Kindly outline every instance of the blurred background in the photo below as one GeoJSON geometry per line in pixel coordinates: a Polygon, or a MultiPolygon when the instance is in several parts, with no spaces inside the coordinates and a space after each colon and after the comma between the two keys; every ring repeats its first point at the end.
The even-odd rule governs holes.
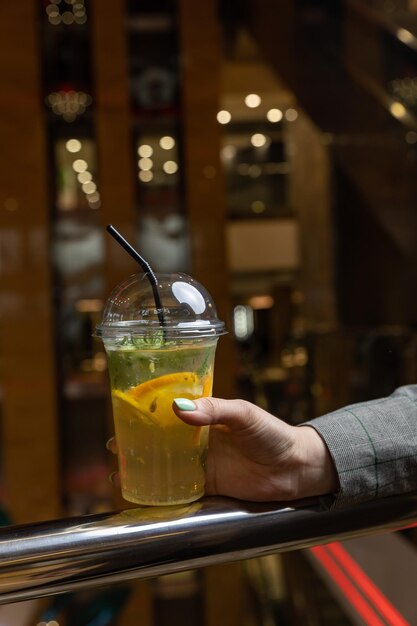
{"type": "MultiPolygon", "coordinates": [[[[229,331],[217,353],[215,395],[247,398],[294,425],[349,403],[389,394],[399,385],[416,382],[417,358],[417,2],[413,0],[120,0],[17,0],[0,3],[0,490],[6,521],[28,522],[126,507],[108,481],[114,462],[104,447],[112,432],[105,354],[92,332],[111,289],[137,267],[104,231],[112,222],[150,262],[155,271],[185,271],[207,286],[229,331]]],[[[174,625],[187,618],[189,624],[230,625],[363,624],[321,576],[316,563],[302,554],[215,567],[115,589],[113,596],[78,596],[38,603],[23,623],[174,625]]]]}

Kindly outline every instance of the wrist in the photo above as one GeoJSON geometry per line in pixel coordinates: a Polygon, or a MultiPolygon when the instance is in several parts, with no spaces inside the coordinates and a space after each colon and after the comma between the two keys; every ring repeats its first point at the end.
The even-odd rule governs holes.
{"type": "Polygon", "coordinates": [[[315,429],[311,425],[301,426],[297,430],[297,434],[299,454],[299,477],[298,498],[324,495],[335,493],[338,489],[338,479],[336,469],[329,451],[325,442],[315,429]]]}

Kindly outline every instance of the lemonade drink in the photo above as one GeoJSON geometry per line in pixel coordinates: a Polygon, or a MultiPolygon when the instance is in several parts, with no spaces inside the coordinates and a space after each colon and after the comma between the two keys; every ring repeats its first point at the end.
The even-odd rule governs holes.
{"type": "Polygon", "coordinates": [[[208,443],[208,427],[194,427],[183,423],[173,412],[172,405],[174,398],[181,397],[192,399],[211,395],[212,390],[214,358],[217,338],[193,341],[163,342],[157,348],[152,343],[139,340],[122,342],[122,345],[106,345],[111,383],[113,412],[117,444],[122,494],[125,499],[140,504],[154,505],[187,503],[200,498],[204,492],[204,466],[208,443]]]}
{"type": "Polygon", "coordinates": [[[135,503],[149,505],[165,505],[186,503],[198,499],[204,493],[204,467],[208,443],[208,427],[193,427],[182,422],[172,409],[172,401],[178,397],[193,399],[212,394],[214,357],[218,338],[226,332],[224,322],[219,320],[213,300],[205,288],[191,277],[183,273],[154,275],[156,283],[151,283],[148,276],[136,274],[129,277],[114,289],[106,303],[101,322],[96,328],[96,335],[102,339],[107,354],[122,493],[124,498],[135,503]]]}

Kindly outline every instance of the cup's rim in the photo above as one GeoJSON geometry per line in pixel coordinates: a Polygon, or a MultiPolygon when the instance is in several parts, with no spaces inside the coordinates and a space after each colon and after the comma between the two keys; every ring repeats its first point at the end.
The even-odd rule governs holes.
{"type": "Polygon", "coordinates": [[[225,327],[225,323],[221,321],[214,322],[208,321],[204,324],[202,321],[161,326],[157,321],[153,322],[148,321],[141,323],[136,320],[126,320],[124,321],[98,324],[95,329],[94,336],[103,339],[122,339],[126,337],[139,338],[151,338],[156,335],[163,336],[164,339],[178,339],[185,338],[189,339],[212,338],[216,338],[228,333],[225,327]]]}

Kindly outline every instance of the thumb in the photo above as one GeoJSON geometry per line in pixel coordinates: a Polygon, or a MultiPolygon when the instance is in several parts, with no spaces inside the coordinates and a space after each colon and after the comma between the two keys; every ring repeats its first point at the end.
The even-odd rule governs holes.
{"type": "Polygon", "coordinates": [[[224,425],[233,430],[251,429],[260,419],[271,418],[270,414],[249,402],[240,399],[232,400],[228,400],[212,397],[205,397],[192,401],[181,398],[176,398],[173,403],[173,409],[177,416],[185,422],[191,425],[199,426],[204,425],[215,425],[219,424],[224,425]]]}

